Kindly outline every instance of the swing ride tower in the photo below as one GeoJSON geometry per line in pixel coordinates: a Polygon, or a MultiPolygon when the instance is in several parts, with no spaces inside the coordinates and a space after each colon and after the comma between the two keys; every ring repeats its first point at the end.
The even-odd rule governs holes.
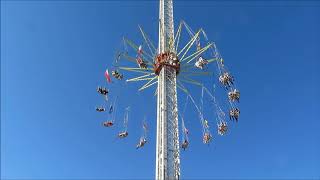
{"type": "MultiPolygon", "coordinates": [[[[224,62],[214,42],[209,41],[204,30],[201,28],[195,32],[183,21],[180,22],[175,35],[174,34],[173,7],[173,0],[159,0],[159,31],[158,48],[156,48],[152,41],[139,25],[139,29],[143,38],[143,44],[138,45],[127,38],[123,37],[124,51],[117,52],[116,61],[116,70],[112,71],[112,76],[117,80],[121,81],[123,77],[129,77],[125,82],[146,82],[137,90],[142,91],[156,84],[157,88],[155,92],[157,95],[157,115],[156,150],[156,167],[155,180],[180,180],[180,163],[178,114],[181,116],[182,144],[181,148],[186,149],[189,143],[188,138],[188,129],[185,127],[183,115],[187,106],[189,98],[199,115],[200,122],[202,129],[202,140],[204,144],[209,144],[212,140],[213,136],[209,130],[208,119],[204,119],[203,104],[203,96],[205,91],[210,97],[210,103],[214,102],[217,118],[218,134],[222,136],[227,132],[227,125],[225,119],[225,114],[221,109],[215,98],[204,85],[213,83],[210,80],[206,81],[198,81],[199,78],[207,76],[211,77],[213,73],[208,67],[210,63],[215,62],[218,68],[217,78],[227,92],[229,103],[229,112],[230,120],[238,121],[240,112],[234,101],[239,101],[240,93],[235,86],[233,78],[225,67],[224,62]],[[184,85],[186,83],[201,88],[201,106],[198,106],[191,93],[184,85]],[[181,93],[185,93],[187,97],[184,108],[183,113],[178,113],[177,88],[181,89],[181,93]],[[189,41],[180,49],[179,45],[182,28],[186,31],[191,38],[181,36],[189,41]],[[131,72],[125,76],[118,71],[120,70],[131,72]],[[122,60],[126,60],[129,64],[121,64],[122,60]],[[130,51],[126,48],[130,45],[130,51]],[[198,79],[193,79],[196,75],[198,79]],[[129,55],[132,53],[136,55],[129,55]]],[[[145,135],[140,138],[137,148],[143,147],[144,143],[146,142],[145,135]]],[[[109,83],[112,82],[107,69],[105,75],[109,83]]],[[[144,134],[146,131],[146,126],[143,124],[144,134]]],[[[125,120],[125,128],[127,124],[128,117],[125,120]]],[[[126,134],[128,129],[125,129],[126,134]]]]}
{"type": "Polygon", "coordinates": [[[155,72],[158,76],[157,107],[157,131],[156,154],[156,180],[179,179],[180,173],[179,141],[178,124],[178,116],[177,95],[176,78],[180,68],[177,56],[172,44],[174,37],[173,8],[173,4],[172,0],[160,0],[159,13],[159,35],[158,54],[155,58],[155,72]]]}

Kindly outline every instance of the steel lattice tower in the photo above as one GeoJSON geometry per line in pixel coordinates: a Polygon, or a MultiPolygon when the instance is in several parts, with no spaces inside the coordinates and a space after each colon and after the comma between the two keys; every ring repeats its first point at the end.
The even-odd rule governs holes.
{"type": "MultiPolygon", "coordinates": [[[[178,116],[177,95],[176,78],[177,74],[175,68],[165,65],[164,65],[161,70],[158,77],[158,86],[157,109],[157,134],[156,157],[156,180],[179,179],[180,173],[179,141],[178,124],[178,116]]],[[[159,37],[158,52],[159,54],[167,52],[175,53],[172,44],[174,37],[173,8],[173,4],[172,0],[160,0],[159,13],[159,37]]]]}

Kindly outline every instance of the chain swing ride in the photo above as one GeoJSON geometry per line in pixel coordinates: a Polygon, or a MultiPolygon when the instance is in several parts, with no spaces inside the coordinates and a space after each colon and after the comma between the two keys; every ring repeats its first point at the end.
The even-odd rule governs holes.
{"type": "MultiPolygon", "coordinates": [[[[235,79],[225,65],[223,58],[219,52],[215,42],[209,41],[205,32],[202,28],[194,32],[189,25],[184,21],[180,22],[175,35],[173,25],[173,5],[172,0],[160,0],[159,23],[159,44],[157,48],[142,27],[138,26],[141,36],[142,43],[138,44],[125,37],[122,39],[123,49],[118,52],[113,65],[111,75],[107,68],[104,74],[108,88],[113,81],[124,81],[130,83],[143,83],[137,91],[142,91],[153,88],[155,95],[157,95],[157,108],[156,179],[179,179],[180,175],[180,166],[179,147],[184,150],[188,149],[190,144],[189,137],[189,131],[186,126],[184,116],[188,102],[190,101],[199,117],[200,124],[202,128],[202,140],[204,144],[210,144],[213,140],[213,135],[212,131],[214,127],[210,123],[210,118],[206,117],[206,113],[204,110],[204,101],[208,100],[213,111],[216,117],[215,120],[217,124],[217,134],[222,136],[226,134],[228,127],[226,116],[215,95],[216,87],[213,81],[209,86],[214,87],[212,91],[206,87],[207,81],[206,77],[212,79],[219,83],[222,88],[225,92],[226,105],[229,109],[228,112],[230,121],[238,122],[240,112],[238,105],[240,98],[240,91],[236,88],[235,79]],[[183,93],[186,97],[185,104],[181,114],[178,110],[178,105],[177,101],[178,97],[177,89],[183,93]],[[186,87],[191,85],[193,89],[198,88],[201,90],[200,104],[195,101],[193,91],[186,87]],[[178,115],[180,115],[182,136],[181,146],[179,146],[178,115]],[[215,65],[217,72],[210,71],[215,65]],[[209,97],[204,98],[205,95],[209,97]]],[[[108,113],[108,121],[103,122],[103,126],[109,128],[115,126],[121,126],[120,122],[115,123],[118,100],[118,96],[113,95],[113,90],[98,86],[97,91],[103,98],[105,105],[96,107],[96,111],[102,113],[108,113]],[[107,109],[107,104],[110,104],[109,109],[107,109]],[[111,102],[112,97],[115,99],[111,102]]],[[[126,107],[124,115],[123,126],[117,136],[122,139],[128,137],[128,126],[130,107],[126,107]]],[[[148,129],[145,116],[142,122],[142,134],[136,146],[136,150],[144,147],[147,142],[147,135],[148,129]]]]}

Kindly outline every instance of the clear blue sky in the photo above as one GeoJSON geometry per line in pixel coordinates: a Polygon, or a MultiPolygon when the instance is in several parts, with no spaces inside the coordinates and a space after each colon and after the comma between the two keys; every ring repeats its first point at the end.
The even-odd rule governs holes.
{"type": "MultiPolygon", "coordinates": [[[[137,25],[141,24],[156,42],[157,40],[158,1],[123,1],[119,2],[105,1],[88,2],[84,1],[60,1],[56,2],[24,1],[1,1],[1,179],[65,179],[98,178],[105,179],[124,178],[154,178],[155,168],[155,99],[150,91],[136,93],[137,86],[131,84],[113,87],[121,95],[119,107],[132,106],[129,123],[129,137],[123,141],[116,140],[115,135],[119,130],[119,126],[109,130],[100,126],[104,116],[95,112],[94,107],[102,102],[95,89],[97,85],[103,85],[103,74],[106,67],[111,65],[115,51],[119,48],[122,36],[127,36],[136,41],[139,40],[137,25]],[[150,126],[149,141],[145,148],[137,151],[135,145],[141,133],[141,120],[146,113],[150,126]]],[[[190,139],[191,145],[189,150],[181,153],[181,170],[183,178],[234,179],[320,178],[320,137],[319,100],[320,84],[319,80],[320,36],[320,3],[315,1],[311,2],[272,2],[201,1],[175,2],[174,14],[176,26],[182,18],[194,29],[204,27],[210,40],[216,41],[228,67],[236,78],[237,84],[241,91],[241,116],[238,124],[233,124],[227,137],[217,137],[209,147],[202,144],[199,121],[193,111],[188,111],[186,120],[191,132],[190,139]]],[[[118,116],[122,118],[123,114],[121,109],[118,116]]]]}

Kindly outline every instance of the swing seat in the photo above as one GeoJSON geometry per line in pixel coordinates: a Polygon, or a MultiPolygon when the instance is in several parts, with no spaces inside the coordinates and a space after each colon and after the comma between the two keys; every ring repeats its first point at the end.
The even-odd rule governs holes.
{"type": "Polygon", "coordinates": [[[205,133],[203,137],[203,142],[204,144],[208,144],[212,139],[212,137],[209,133],[205,133]]]}
{"type": "Polygon", "coordinates": [[[103,122],[103,126],[108,127],[110,127],[114,125],[115,124],[111,121],[105,121],[107,122],[103,122]]]}
{"type": "Polygon", "coordinates": [[[142,141],[141,139],[137,145],[137,149],[143,147],[146,143],[147,142],[146,139],[142,139],[142,141]]]}
{"type": "Polygon", "coordinates": [[[124,138],[128,136],[128,132],[126,131],[119,133],[118,136],[120,138],[124,138]]]}
{"type": "Polygon", "coordinates": [[[102,108],[98,107],[97,106],[96,111],[100,112],[104,112],[105,110],[105,108],[102,108]]]}
{"type": "Polygon", "coordinates": [[[189,142],[185,140],[182,144],[181,147],[184,149],[188,148],[189,142]]]}
{"type": "Polygon", "coordinates": [[[137,61],[137,65],[138,64],[140,68],[145,69],[147,68],[147,64],[144,62],[142,58],[138,57],[136,61],[137,61]]]}

